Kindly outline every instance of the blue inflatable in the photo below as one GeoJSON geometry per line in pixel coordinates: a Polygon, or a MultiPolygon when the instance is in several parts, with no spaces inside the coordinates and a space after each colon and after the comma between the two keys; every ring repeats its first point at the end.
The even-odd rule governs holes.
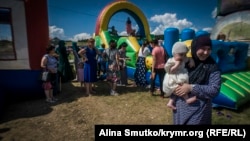
{"type": "MultiPolygon", "coordinates": [[[[237,109],[244,104],[250,101],[250,72],[247,68],[247,58],[248,48],[249,44],[242,42],[227,42],[216,40],[212,40],[212,51],[211,56],[216,60],[222,73],[222,84],[220,92],[218,96],[213,99],[213,107],[224,107],[232,109],[237,109]]],[[[181,37],[181,41],[191,43],[193,38],[197,36],[209,35],[208,31],[197,31],[196,33],[191,29],[184,29],[179,36],[178,28],[167,28],[164,33],[164,47],[169,54],[169,57],[172,51],[172,47],[174,43],[180,40],[181,37]]],[[[128,70],[128,77],[133,79],[134,72],[135,68],[129,66],[128,70]]],[[[147,81],[149,84],[150,80],[149,78],[151,71],[150,73],[150,69],[147,73],[147,81]]],[[[156,86],[160,87],[159,86],[159,79],[157,76],[156,81],[156,86]]]]}

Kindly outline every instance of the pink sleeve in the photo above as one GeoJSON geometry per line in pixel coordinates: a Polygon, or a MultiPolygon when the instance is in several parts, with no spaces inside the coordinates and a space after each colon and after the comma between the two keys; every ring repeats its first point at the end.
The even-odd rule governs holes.
{"type": "Polygon", "coordinates": [[[155,49],[152,50],[152,55],[155,55],[155,49]]]}

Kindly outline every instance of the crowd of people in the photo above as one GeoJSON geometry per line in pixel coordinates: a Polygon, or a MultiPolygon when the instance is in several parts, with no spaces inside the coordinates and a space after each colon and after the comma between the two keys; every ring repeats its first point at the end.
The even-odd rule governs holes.
{"type": "MultiPolygon", "coordinates": [[[[192,57],[188,58],[186,56],[188,49],[184,42],[177,42],[173,45],[172,52],[173,58],[166,58],[168,54],[158,41],[158,38],[151,41],[144,40],[139,50],[134,75],[134,87],[147,89],[149,85],[149,92],[152,96],[159,95],[163,98],[168,96],[169,100],[166,105],[173,111],[173,120],[174,124],[211,124],[212,99],[218,95],[221,85],[221,74],[216,63],[211,57],[212,43],[210,37],[205,35],[194,38],[191,45],[191,51],[192,57]],[[146,57],[150,55],[152,56],[152,65],[150,69],[146,65],[146,57]],[[156,94],[156,82],[158,76],[160,94],[156,94]],[[150,81],[147,83],[147,72],[151,70],[150,81]],[[152,52],[148,47],[153,47],[152,52]]],[[[125,55],[127,54],[126,49],[129,45],[125,42],[121,43],[118,48],[116,40],[111,40],[106,48],[105,44],[101,44],[101,49],[98,49],[95,45],[95,39],[91,38],[87,40],[87,47],[78,47],[74,42],[72,45],[72,50],[74,54],[75,68],[77,71],[76,76],[72,75],[72,71],[68,70],[69,66],[69,61],[65,60],[67,54],[65,48],[65,43],[62,41],[59,42],[59,47],[49,46],[46,53],[42,58],[41,62],[41,66],[44,70],[48,70],[53,76],[49,83],[45,82],[43,83],[46,101],[52,103],[58,100],[54,97],[55,93],[58,89],[58,75],[65,82],[75,79],[84,85],[86,95],[90,96],[98,93],[94,87],[96,82],[98,81],[98,77],[105,76],[105,80],[109,85],[109,94],[113,96],[120,95],[117,91],[117,86],[128,86],[128,79],[126,61],[132,59],[125,55]]]]}

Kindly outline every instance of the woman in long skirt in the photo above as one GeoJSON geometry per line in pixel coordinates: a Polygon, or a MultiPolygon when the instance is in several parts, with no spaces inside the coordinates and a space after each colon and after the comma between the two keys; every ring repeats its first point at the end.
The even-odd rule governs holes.
{"type": "Polygon", "coordinates": [[[136,86],[142,87],[146,87],[147,85],[146,74],[147,72],[146,61],[145,61],[147,56],[151,53],[148,47],[149,43],[148,41],[144,41],[143,45],[142,46],[139,51],[138,58],[136,65],[136,69],[134,75],[134,79],[136,86]]]}

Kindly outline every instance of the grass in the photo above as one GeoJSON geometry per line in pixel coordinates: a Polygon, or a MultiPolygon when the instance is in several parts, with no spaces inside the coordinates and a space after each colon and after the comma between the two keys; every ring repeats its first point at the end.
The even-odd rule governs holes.
{"type": "MultiPolygon", "coordinates": [[[[157,105],[161,105],[164,109],[165,108],[167,107],[165,105],[168,99],[165,99],[161,101],[157,101],[156,99],[149,96],[147,91],[143,90],[143,91],[138,92],[138,90],[133,88],[128,88],[126,89],[117,87],[119,88],[121,92],[125,94],[118,98],[119,103],[123,103],[124,99],[128,103],[124,103],[125,107],[128,107],[129,111],[124,112],[131,116],[137,111],[142,115],[147,115],[146,113],[141,110],[145,108],[140,107],[140,103],[144,103],[143,106],[147,107],[152,110],[150,112],[155,113],[153,114],[157,115],[157,112],[162,112],[161,110],[157,111],[157,105]]],[[[250,126],[250,120],[248,120],[250,117],[250,102],[249,102],[236,109],[230,109],[222,107],[217,108],[213,108],[212,119],[213,117],[212,124],[220,125],[237,124],[243,125],[244,124],[249,124],[250,126]]],[[[108,95],[107,85],[102,85],[103,81],[97,83],[98,88],[100,91],[105,92],[104,95],[108,95]]],[[[113,98],[109,99],[105,99],[107,98],[103,99],[104,105],[116,105],[116,103],[113,98]]],[[[167,117],[166,121],[168,121],[168,122],[164,124],[171,124],[172,122],[171,111],[167,110],[166,113],[167,117]]],[[[124,107],[120,107],[119,111],[125,111],[124,107]]],[[[147,124],[147,122],[142,120],[143,123],[147,124]]],[[[71,58],[72,59],[73,58],[72,54],[70,54],[71,58]]],[[[140,117],[139,119],[146,119],[141,117],[140,117]]],[[[130,79],[130,83],[134,83],[131,81],[130,79]]],[[[161,122],[164,119],[160,119],[161,122]]],[[[77,84],[72,83],[75,85],[77,84]]],[[[137,123],[136,121],[135,124],[137,123]]]]}
{"type": "MultiPolygon", "coordinates": [[[[99,106],[108,106],[111,111],[116,111],[120,113],[119,120],[125,122],[119,122],[117,123],[134,124],[172,124],[172,113],[166,106],[168,98],[163,99],[157,96],[153,97],[149,95],[148,90],[139,90],[133,87],[118,87],[118,91],[121,92],[121,95],[117,97],[110,97],[109,94],[108,85],[103,83],[103,81],[98,81],[96,90],[103,94],[92,97],[102,101],[102,104],[99,106]],[[126,119],[127,116],[127,121],[126,119]]],[[[250,124],[250,120],[248,120],[250,117],[250,104],[249,102],[236,109],[238,110],[224,108],[222,107],[217,108],[213,108],[212,119],[213,117],[212,124],[221,125],[246,124],[250,124]]],[[[108,115],[114,114],[113,112],[108,115]]],[[[132,81],[129,82],[132,83],[132,81]]]]}
{"type": "MultiPolygon", "coordinates": [[[[212,124],[224,125],[224,124],[228,125],[229,124],[242,124],[240,125],[246,124],[250,124],[250,120],[246,120],[250,118],[250,101],[248,102],[237,109],[230,109],[223,107],[213,108],[213,112],[212,115],[213,117],[212,124]]],[[[148,96],[148,92],[146,91],[139,92],[139,95],[137,95],[138,91],[137,93],[138,90],[134,90],[130,91],[128,87],[128,89],[123,89],[122,87],[120,91],[127,94],[123,96],[125,97],[125,99],[129,99],[126,95],[133,95],[133,98],[130,99],[132,101],[126,101],[132,103],[132,102],[136,103],[138,102],[142,102],[146,103],[145,105],[146,107],[148,103],[151,103],[147,106],[152,107],[149,105],[152,105],[158,103],[159,102],[154,101],[155,99],[150,98],[152,97],[147,97],[148,96]],[[144,95],[146,95],[146,97],[142,97],[144,95]],[[140,101],[137,100],[139,99],[140,101]]],[[[170,118],[169,118],[166,120],[170,122],[166,124],[171,124],[172,119],[170,118]]],[[[114,101],[110,101],[106,103],[113,104],[114,104],[114,101]]],[[[162,100],[165,102],[162,107],[166,106],[164,105],[168,99],[166,100],[162,100]]],[[[135,108],[136,106],[128,108],[130,109],[130,110],[135,108]]],[[[170,113],[168,110],[167,115],[171,115],[171,111],[170,113]]],[[[101,91],[106,91],[101,87],[100,87],[101,91]]],[[[99,82],[99,86],[101,86],[100,83],[102,82],[99,82]]],[[[135,109],[139,111],[141,110],[139,109],[135,109]]],[[[123,99],[122,99],[118,101],[122,101],[123,99]]],[[[123,109],[121,108],[121,110],[125,110],[123,109]]],[[[131,83],[133,83],[132,80],[131,83]]],[[[109,94],[107,93],[106,93],[107,95],[109,94]]],[[[172,116],[167,116],[170,117],[172,116]]]]}

